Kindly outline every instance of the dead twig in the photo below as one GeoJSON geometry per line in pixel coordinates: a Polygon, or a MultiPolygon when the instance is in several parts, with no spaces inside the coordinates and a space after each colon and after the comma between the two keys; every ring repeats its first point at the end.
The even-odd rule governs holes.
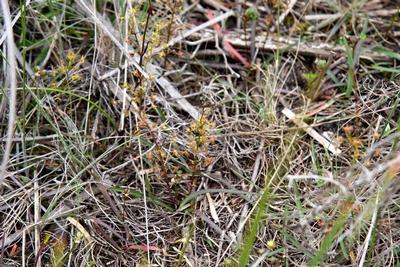
{"type": "Polygon", "coordinates": [[[7,59],[8,63],[9,85],[10,86],[8,90],[9,94],[9,115],[7,127],[7,138],[3,154],[2,161],[0,168],[0,189],[1,189],[6,171],[11,150],[12,143],[12,139],[14,135],[14,130],[17,116],[16,109],[17,102],[16,97],[17,97],[16,90],[17,85],[16,74],[17,65],[16,61],[16,57],[14,37],[9,6],[7,1],[1,1],[1,5],[3,16],[7,40],[7,59]]]}
{"type": "Polygon", "coordinates": [[[319,143],[325,148],[335,155],[337,155],[341,154],[341,150],[338,148],[336,148],[334,144],[330,141],[325,138],[316,131],[310,126],[304,122],[295,117],[297,115],[290,110],[291,109],[285,108],[282,112],[285,116],[291,120],[305,131],[319,143]]]}

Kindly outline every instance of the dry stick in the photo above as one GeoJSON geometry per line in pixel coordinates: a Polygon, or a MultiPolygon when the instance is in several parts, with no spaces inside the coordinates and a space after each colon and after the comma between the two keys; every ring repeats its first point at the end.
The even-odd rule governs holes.
{"type": "MultiPolygon", "coordinates": [[[[332,52],[336,54],[344,54],[345,51],[343,47],[327,43],[305,42],[300,42],[299,38],[295,39],[295,38],[280,37],[269,34],[260,35],[255,36],[255,48],[258,48],[262,50],[284,50],[301,54],[307,55],[311,55],[320,57],[324,58],[328,58],[332,56],[332,52]]],[[[247,48],[249,47],[247,43],[243,34],[239,34],[234,32],[230,32],[224,37],[233,45],[237,47],[247,48]]],[[[366,50],[361,53],[360,58],[364,59],[373,60],[390,60],[390,58],[382,54],[377,53],[370,50],[366,50]]],[[[196,39],[204,38],[204,35],[198,36],[196,34],[196,39]]]]}
{"type": "MultiPolygon", "coordinates": [[[[119,130],[121,131],[124,129],[125,123],[124,125],[125,120],[126,102],[126,97],[123,97],[122,102],[122,106],[120,122],[119,130]]],[[[127,94],[127,89],[125,85],[127,84],[127,67],[124,72],[124,82],[123,95],[126,96],[127,94]]],[[[125,22],[125,39],[128,40],[128,36],[129,32],[128,27],[128,19],[126,19],[125,22]]],[[[127,5],[125,12],[125,17],[128,17],[128,7],[127,5]]],[[[125,49],[128,50],[128,46],[127,48],[128,43],[126,41],[125,44],[125,49]]],[[[126,57],[125,60],[125,64],[126,66],[128,60],[126,57]]],[[[145,39],[144,37],[143,40],[145,39]]]]}
{"type": "Polygon", "coordinates": [[[399,13],[399,9],[390,9],[388,10],[376,10],[367,12],[367,16],[376,16],[389,17],[395,15],[399,13]]]}
{"type": "MultiPolygon", "coordinates": [[[[250,49],[251,53],[251,63],[253,64],[255,61],[255,42],[256,28],[258,19],[256,19],[251,21],[251,33],[250,37],[251,41],[251,45],[250,49]]],[[[255,7],[253,8],[256,8],[256,4],[255,7]]]]}
{"type": "Polygon", "coordinates": [[[37,266],[41,266],[41,257],[40,252],[41,248],[40,229],[41,227],[40,222],[41,218],[40,213],[40,196],[38,178],[38,172],[36,169],[34,172],[34,219],[35,227],[34,231],[35,243],[35,257],[37,260],[37,266]]]}
{"type": "Polygon", "coordinates": [[[294,123],[300,127],[305,131],[318,142],[325,148],[335,155],[337,155],[341,154],[341,150],[335,147],[335,145],[333,144],[321,135],[316,131],[309,125],[295,117],[297,115],[287,108],[286,108],[282,110],[282,112],[288,119],[293,120],[294,123]]]}
{"type": "Polygon", "coordinates": [[[9,112],[9,116],[7,134],[7,140],[5,145],[2,163],[0,167],[0,189],[2,186],[5,175],[9,157],[11,151],[12,141],[16,119],[16,85],[17,87],[16,72],[17,65],[16,61],[15,44],[13,36],[13,31],[12,27],[10,11],[8,1],[1,1],[1,6],[3,13],[4,22],[7,39],[7,49],[8,71],[10,79],[10,83],[9,112]]]}
{"type": "Polygon", "coordinates": [[[307,21],[324,20],[335,20],[341,17],[343,15],[340,13],[336,13],[334,14],[315,14],[307,15],[303,16],[303,19],[307,21]]]}
{"type": "Polygon", "coordinates": [[[23,231],[22,236],[22,250],[21,248],[22,254],[22,260],[21,258],[22,263],[22,267],[25,267],[26,265],[26,233],[27,232],[23,231]]]}
{"type": "Polygon", "coordinates": [[[239,29],[241,28],[242,16],[241,17],[242,11],[242,1],[240,0],[235,0],[235,5],[237,8],[237,14],[240,14],[237,17],[236,24],[236,28],[239,29]]]}
{"type": "Polygon", "coordinates": [[[0,260],[0,266],[3,266],[4,264],[4,259],[5,245],[4,245],[6,234],[4,233],[3,237],[2,237],[0,242],[1,242],[0,246],[1,244],[0,260]]]}
{"type": "MultiPolygon", "coordinates": [[[[81,7],[83,11],[90,15],[94,22],[109,36],[112,41],[122,52],[129,60],[129,64],[128,64],[123,67],[127,67],[131,65],[134,65],[136,69],[140,72],[145,79],[149,79],[149,74],[137,63],[139,59],[139,55],[132,56],[129,52],[134,50],[127,51],[121,43],[120,38],[116,36],[118,34],[109,22],[105,20],[103,16],[97,12],[93,12],[92,5],[85,0],[80,0],[76,3],[81,7]]],[[[160,76],[160,73],[155,65],[148,63],[147,66],[147,70],[151,75],[155,77],[156,82],[172,97],[182,98],[182,96],[178,90],[165,78],[160,76]]],[[[192,105],[185,99],[178,99],[177,102],[183,110],[187,112],[189,115],[195,119],[199,119],[199,113],[196,108],[192,105]]],[[[110,77],[119,71],[119,69],[116,69],[100,77],[100,80],[110,77]]]]}
{"type": "Polygon", "coordinates": [[[247,23],[248,19],[245,15],[243,19],[243,24],[244,30],[243,28],[244,32],[244,36],[245,46],[248,46],[247,41],[247,23]]]}

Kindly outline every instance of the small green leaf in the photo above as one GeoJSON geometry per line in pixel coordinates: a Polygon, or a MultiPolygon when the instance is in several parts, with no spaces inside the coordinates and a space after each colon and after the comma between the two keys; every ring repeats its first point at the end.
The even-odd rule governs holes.
{"type": "Polygon", "coordinates": [[[259,15],[258,11],[255,7],[251,7],[247,9],[246,8],[245,15],[246,17],[252,21],[256,21],[258,19],[259,15]]]}
{"type": "Polygon", "coordinates": [[[383,135],[385,137],[390,134],[391,130],[392,130],[390,124],[387,124],[384,130],[383,135]]]}
{"type": "Polygon", "coordinates": [[[311,72],[303,74],[303,76],[307,83],[311,83],[316,80],[318,76],[317,74],[318,73],[311,72]]]}

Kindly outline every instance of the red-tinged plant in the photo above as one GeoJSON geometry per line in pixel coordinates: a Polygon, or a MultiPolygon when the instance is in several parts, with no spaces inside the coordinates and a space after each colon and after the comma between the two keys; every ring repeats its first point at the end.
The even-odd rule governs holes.
{"type": "MultiPolygon", "coordinates": [[[[248,60],[239,53],[231,44],[229,40],[225,39],[224,39],[223,43],[224,47],[232,57],[236,58],[239,61],[247,68],[249,68],[251,65],[248,60]]],[[[212,25],[214,30],[218,35],[222,35],[222,30],[219,24],[217,23],[216,23],[212,25]]],[[[209,10],[207,12],[207,17],[210,21],[211,20],[215,18],[213,11],[209,10]]]]}

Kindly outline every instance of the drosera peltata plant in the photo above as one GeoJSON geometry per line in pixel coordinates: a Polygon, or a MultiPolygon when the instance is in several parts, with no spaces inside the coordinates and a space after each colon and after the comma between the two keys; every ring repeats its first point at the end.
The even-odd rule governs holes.
{"type": "MultiPolygon", "coordinates": [[[[17,125],[0,198],[0,265],[111,266],[213,265],[224,266],[289,266],[293,265],[394,266],[398,263],[398,172],[399,108],[397,35],[399,31],[397,8],[392,1],[259,1],[255,4],[248,1],[173,1],[99,0],[87,10],[90,0],[22,1],[10,4],[16,48],[21,54],[17,68],[17,125]],[[325,136],[340,135],[342,155],[334,156],[280,113],[285,108],[306,116],[308,125],[325,136]],[[253,67],[247,70],[228,54],[225,62],[221,60],[225,50],[216,48],[213,26],[209,25],[208,8],[221,20],[223,38],[242,44],[234,47],[244,56],[252,57],[253,67]],[[169,96],[166,88],[157,82],[164,78],[181,93],[178,97],[169,96]],[[183,98],[195,109],[195,117],[179,103],[183,98]],[[129,63],[133,57],[141,60],[139,68],[129,63]],[[160,75],[146,73],[153,66],[160,75]],[[309,103],[315,108],[307,112],[309,103]]],[[[9,112],[6,86],[0,90],[0,125],[4,126],[9,112]]],[[[2,71],[5,80],[9,79],[7,71],[2,71]]],[[[2,52],[8,49],[2,41],[2,52]]]]}

